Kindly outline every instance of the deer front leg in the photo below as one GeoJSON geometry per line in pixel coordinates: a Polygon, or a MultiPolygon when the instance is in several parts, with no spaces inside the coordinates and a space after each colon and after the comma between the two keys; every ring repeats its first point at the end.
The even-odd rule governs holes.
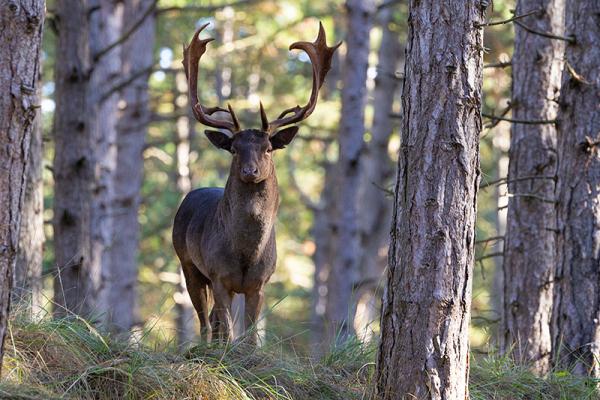
{"type": "Polygon", "coordinates": [[[192,263],[182,264],[187,290],[190,296],[193,305],[197,313],[200,323],[200,334],[201,338],[204,337],[207,343],[211,343],[212,333],[211,325],[209,320],[208,305],[208,293],[210,282],[192,263]]]}
{"type": "Polygon", "coordinates": [[[233,323],[231,315],[232,292],[227,289],[224,286],[219,280],[214,280],[213,285],[214,309],[218,318],[217,327],[213,327],[213,332],[217,332],[220,339],[230,343],[233,339],[233,323]]]}
{"type": "Polygon", "coordinates": [[[259,318],[262,305],[264,301],[264,292],[262,286],[259,290],[245,294],[245,330],[251,344],[256,345],[258,341],[258,332],[256,324],[259,318]]]}

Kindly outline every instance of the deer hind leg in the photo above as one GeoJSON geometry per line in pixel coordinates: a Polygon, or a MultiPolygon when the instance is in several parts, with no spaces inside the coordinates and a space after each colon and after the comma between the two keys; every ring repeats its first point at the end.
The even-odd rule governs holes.
{"type": "Polygon", "coordinates": [[[264,301],[264,292],[262,288],[252,292],[246,293],[245,297],[245,329],[249,342],[255,346],[258,342],[258,332],[256,324],[257,324],[262,306],[264,301]]]}
{"type": "Polygon", "coordinates": [[[227,342],[231,342],[233,339],[233,323],[231,315],[232,292],[225,288],[222,283],[216,280],[212,284],[214,303],[213,311],[211,314],[211,320],[214,324],[213,327],[213,331],[218,334],[220,340],[227,342]]]}
{"type": "Polygon", "coordinates": [[[212,339],[212,329],[209,319],[208,306],[209,298],[210,280],[206,277],[191,263],[185,263],[182,266],[186,281],[187,289],[194,307],[197,313],[200,323],[200,333],[201,339],[205,339],[207,343],[210,343],[212,339]]]}

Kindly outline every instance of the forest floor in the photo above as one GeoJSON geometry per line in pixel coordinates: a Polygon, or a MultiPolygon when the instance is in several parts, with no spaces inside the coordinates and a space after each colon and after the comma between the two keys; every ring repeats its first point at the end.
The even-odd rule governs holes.
{"type": "MultiPolygon", "coordinates": [[[[5,354],[0,385],[0,399],[179,399],[228,400],[245,399],[301,400],[334,399],[345,400],[370,398],[376,348],[353,341],[332,349],[318,361],[298,356],[285,355],[281,344],[252,349],[242,344],[235,344],[225,347],[199,345],[182,352],[165,349],[151,349],[143,345],[117,341],[99,332],[83,320],[44,320],[37,322],[13,320],[5,344],[5,354]]],[[[473,356],[470,387],[471,399],[598,399],[597,381],[576,377],[566,371],[556,371],[543,378],[536,377],[525,369],[514,365],[508,357],[488,356],[473,356]]]]}

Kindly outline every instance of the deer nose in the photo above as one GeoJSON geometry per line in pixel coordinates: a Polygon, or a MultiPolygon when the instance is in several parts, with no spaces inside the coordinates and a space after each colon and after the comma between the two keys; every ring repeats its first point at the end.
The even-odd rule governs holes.
{"type": "Polygon", "coordinates": [[[259,172],[258,173],[258,168],[254,166],[247,166],[242,168],[242,176],[244,180],[253,181],[258,178],[259,172]]]}

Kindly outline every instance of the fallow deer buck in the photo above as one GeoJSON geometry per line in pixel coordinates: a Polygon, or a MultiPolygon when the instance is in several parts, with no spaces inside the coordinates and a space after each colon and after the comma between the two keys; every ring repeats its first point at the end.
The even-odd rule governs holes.
{"type": "MultiPolygon", "coordinates": [[[[175,217],[173,231],[173,244],[182,266],[191,300],[196,310],[207,341],[211,340],[213,330],[225,341],[233,338],[231,307],[233,293],[245,294],[245,326],[246,330],[257,321],[264,297],[264,288],[274,271],[276,262],[276,249],[274,225],[279,204],[278,186],[272,156],[272,150],[282,149],[291,142],[298,130],[298,126],[290,126],[307,118],[315,109],[319,91],[330,68],[333,54],[340,44],[328,48],[322,24],[315,42],[296,42],[289,47],[305,51],[312,62],[313,85],[309,101],[304,107],[297,106],[283,111],[276,120],[269,122],[261,102],[260,109],[262,129],[242,129],[231,106],[226,110],[219,107],[208,108],[199,103],[197,90],[198,66],[201,56],[205,53],[207,43],[214,39],[199,39],[199,35],[208,24],[198,29],[188,47],[184,48],[183,63],[189,86],[189,97],[194,117],[205,126],[229,131],[229,135],[217,130],[206,130],[205,134],[213,145],[231,153],[232,159],[229,176],[224,188],[203,188],[192,191],[185,197],[175,217]],[[229,120],[216,119],[213,114],[218,111],[229,113],[229,120]],[[213,312],[209,317],[209,304],[211,291],[214,298],[213,312]]],[[[258,338],[256,330],[248,336],[254,345],[258,338]]]]}

